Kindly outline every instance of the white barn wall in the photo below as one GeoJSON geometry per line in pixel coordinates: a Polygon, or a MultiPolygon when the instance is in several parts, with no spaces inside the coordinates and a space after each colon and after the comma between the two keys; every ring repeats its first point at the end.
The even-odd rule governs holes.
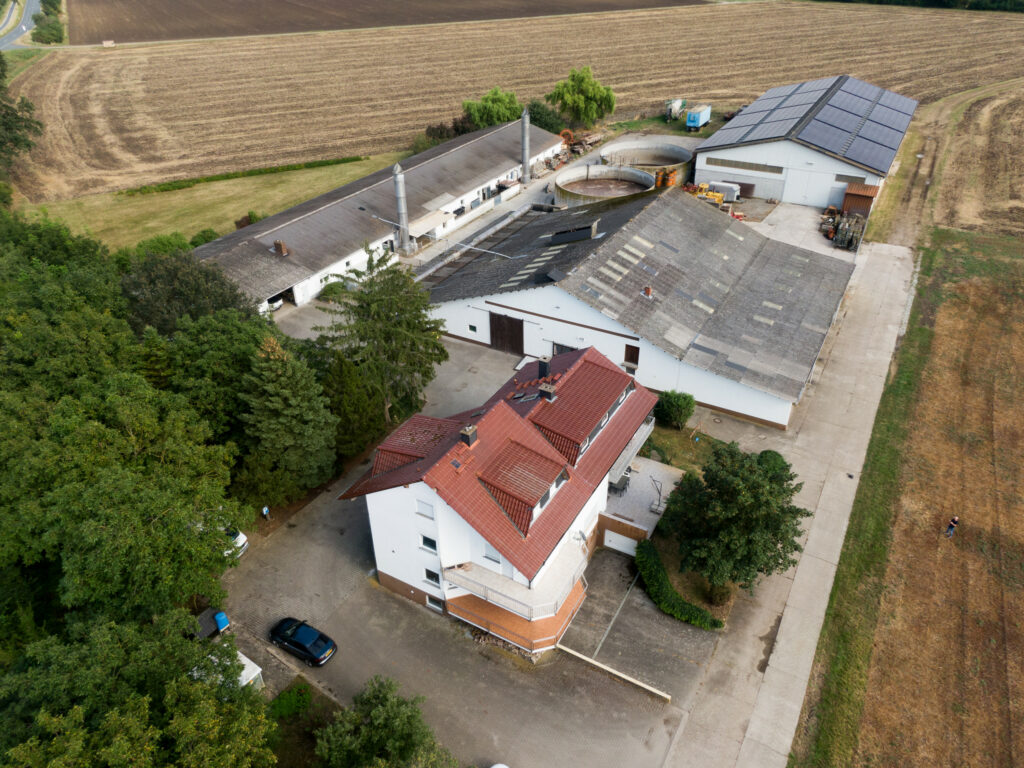
{"type": "Polygon", "coordinates": [[[448,334],[490,345],[489,311],[523,319],[524,353],[536,357],[553,354],[553,343],[576,348],[593,346],[615,363],[623,364],[626,344],[639,347],[639,364],[634,375],[642,385],[659,391],[672,390],[690,393],[697,401],[713,407],[780,425],[788,424],[793,403],[684,363],[553,284],[531,289],[448,302],[435,307],[432,314],[445,320],[448,334]]]}
{"type": "Polygon", "coordinates": [[[864,178],[867,185],[882,185],[883,177],[792,141],[778,141],[712,150],[697,153],[695,169],[695,183],[728,180],[755,183],[757,198],[775,198],[785,202],[824,208],[828,205],[842,206],[846,183],[834,180],[837,174],[864,178]],[[781,175],[743,169],[735,169],[707,164],[708,157],[729,160],[778,166],[784,168],[781,175]]]}

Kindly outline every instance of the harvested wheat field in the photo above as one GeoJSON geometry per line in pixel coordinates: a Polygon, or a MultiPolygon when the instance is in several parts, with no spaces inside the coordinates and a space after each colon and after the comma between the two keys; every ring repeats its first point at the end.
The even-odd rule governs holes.
{"type": "Polygon", "coordinates": [[[523,100],[542,95],[573,66],[592,64],[597,76],[617,92],[621,116],[656,107],[670,95],[737,105],[778,84],[846,72],[929,103],[952,92],[1024,74],[1024,58],[1017,55],[1024,32],[1024,15],[948,11],[879,6],[780,2],[727,4],[496,22],[481,22],[123,48],[54,51],[13,83],[12,91],[33,100],[46,131],[17,175],[18,189],[34,202],[225,171],[388,150],[404,146],[427,125],[454,116],[464,99],[476,98],[493,86],[514,89],[523,100]],[[706,52],[728,50],[730,55],[692,56],[687,53],[695,39],[706,52]]]}
{"type": "Polygon", "coordinates": [[[985,93],[969,104],[957,128],[955,152],[944,169],[936,213],[937,220],[951,226],[975,231],[1024,236],[1024,156],[1021,152],[1020,138],[1024,133],[1024,83],[1018,83],[1014,89],[985,93]]]}
{"type": "Polygon", "coordinates": [[[923,398],[915,414],[905,462],[905,487],[897,515],[860,732],[857,766],[1015,766],[1024,758],[1024,633],[1020,624],[1024,609],[1024,486],[1020,473],[1024,457],[1024,410],[1020,405],[1024,390],[1019,372],[1024,369],[1024,269],[1016,269],[997,280],[975,278],[956,287],[937,313],[931,360],[922,383],[923,398]],[[941,535],[945,524],[956,513],[962,522],[952,541],[941,535]]]}

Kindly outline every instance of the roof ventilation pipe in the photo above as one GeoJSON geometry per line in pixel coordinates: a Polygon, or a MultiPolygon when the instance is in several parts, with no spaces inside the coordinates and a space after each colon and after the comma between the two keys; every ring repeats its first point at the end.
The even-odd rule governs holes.
{"type": "Polygon", "coordinates": [[[550,374],[550,366],[551,356],[543,356],[538,359],[538,378],[542,379],[546,377],[550,374]]]}
{"type": "Polygon", "coordinates": [[[407,206],[407,202],[404,179],[404,174],[400,165],[397,162],[393,168],[393,175],[396,199],[399,229],[399,247],[402,252],[406,252],[410,251],[409,220],[407,206]]]}
{"type": "Polygon", "coordinates": [[[477,427],[474,425],[468,425],[461,430],[460,431],[460,441],[470,447],[474,445],[477,439],[477,427]]]}
{"type": "Polygon", "coordinates": [[[522,183],[526,184],[531,181],[530,168],[530,144],[529,140],[530,124],[530,117],[528,109],[524,108],[521,117],[521,124],[522,136],[521,140],[522,148],[522,183]]]}

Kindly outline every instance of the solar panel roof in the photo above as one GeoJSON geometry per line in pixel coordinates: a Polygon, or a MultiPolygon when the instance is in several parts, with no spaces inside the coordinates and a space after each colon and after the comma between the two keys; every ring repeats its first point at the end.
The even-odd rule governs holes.
{"type": "Polygon", "coordinates": [[[729,124],[712,135],[697,148],[698,152],[717,147],[722,148],[787,138],[823,151],[882,175],[887,173],[917,106],[916,101],[850,76],[839,76],[772,88],[743,110],[729,124]]]}

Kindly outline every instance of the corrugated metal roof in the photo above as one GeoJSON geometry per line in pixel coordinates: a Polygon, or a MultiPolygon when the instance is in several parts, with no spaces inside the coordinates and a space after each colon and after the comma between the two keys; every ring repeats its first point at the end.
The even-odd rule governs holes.
{"type": "Polygon", "coordinates": [[[781,140],[793,140],[884,176],[887,174],[917,105],[916,101],[849,76],[838,76],[770,89],[699,146],[696,152],[781,140]]]}
{"type": "MultiPolygon", "coordinates": [[[[396,221],[397,215],[391,168],[386,168],[197,248],[195,258],[217,263],[246,293],[262,301],[325,269],[363,246],[391,235],[394,227],[373,217],[396,221]],[[288,257],[275,256],[272,243],[281,239],[289,249],[288,257]]],[[[403,161],[409,218],[412,223],[430,216],[445,204],[517,166],[521,161],[521,129],[520,120],[461,136],[403,161]]],[[[531,154],[535,156],[562,142],[560,137],[530,125],[531,154]]]]}
{"type": "Polygon", "coordinates": [[[675,188],[534,217],[507,234],[496,232],[484,247],[521,257],[511,260],[482,254],[432,288],[431,299],[434,303],[535,288],[539,283],[551,282],[680,360],[723,377],[794,402],[799,399],[854,268],[846,262],[766,238],[740,222],[675,188]],[[508,279],[548,249],[552,233],[595,220],[600,238],[567,244],[551,261],[533,268],[533,276],[511,284],[508,279]],[[552,266],[566,276],[551,279],[552,266]],[[644,287],[652,287],[652,298],[644,296],[644,287]]]}

